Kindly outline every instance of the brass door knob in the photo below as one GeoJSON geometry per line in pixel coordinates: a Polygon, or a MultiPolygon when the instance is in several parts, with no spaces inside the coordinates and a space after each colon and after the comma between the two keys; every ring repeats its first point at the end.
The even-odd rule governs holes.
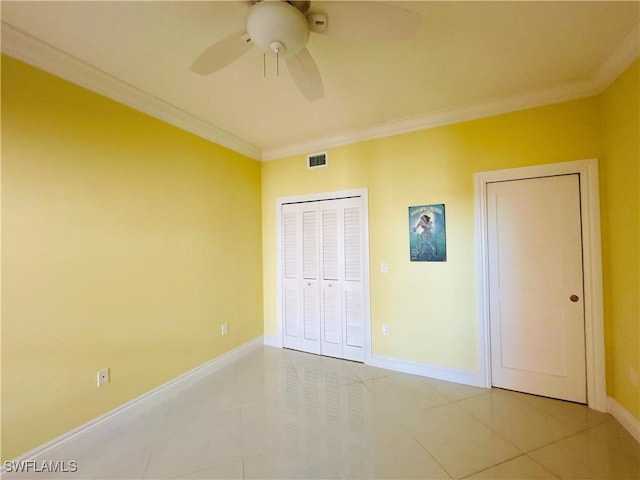
{"type": "Polygon", "coordinates": [[[575,295],[571,295],[570,298],[571,302],[575,302],[574,303],[579,301],[579,297],[578,296],[574,294],[575,295]]]}

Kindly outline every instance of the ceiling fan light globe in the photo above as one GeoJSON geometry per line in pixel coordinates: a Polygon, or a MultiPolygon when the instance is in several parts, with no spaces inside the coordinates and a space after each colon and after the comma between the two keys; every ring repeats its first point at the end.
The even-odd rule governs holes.
{"type": "Polygon", "coordinates": [[[294,56],[306,46],[309,36],[309,30],[306,18],[299,10],[286,2],[274,1],[263,1],[252,6],[248,14],[246,24],[247,32],[253,43],[261,49],[269,53],[275,53],[272,47],[273,43],[283,45],[277,54],[285,56],[294,56]]]}

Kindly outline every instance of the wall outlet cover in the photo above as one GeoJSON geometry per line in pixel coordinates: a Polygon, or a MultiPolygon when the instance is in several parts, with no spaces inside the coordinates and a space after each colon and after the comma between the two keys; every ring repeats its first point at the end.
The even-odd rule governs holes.
{"type": "Polygon", "coordinates": [[[104,385],[105,384],[110,382],[110,375],[109,368],[104,368],[106,369],[102,369],[97,372],[97,386],[99,387],[104,385]]]}

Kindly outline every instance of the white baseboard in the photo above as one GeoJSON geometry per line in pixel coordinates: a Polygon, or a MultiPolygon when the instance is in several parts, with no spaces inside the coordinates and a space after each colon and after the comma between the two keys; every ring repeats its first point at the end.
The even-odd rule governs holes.
{"type": "Polygon", "coordinates": [[[264,335],[264,345],[276,347],[281,348],[283,347],[283,344],[282,339],[277,336],[269,335],[264,335]]]}
{"type": "Polygon", "coordinates": [[[457,383],[480,387],[486,387],[483,376],[480,371],[476,372],[447,367],[426,364],[409,360],[404,360],[376,355],[372,355],[369,360],[365,363],[370,366],[382,368],[399,372],[413,374],[457,383]]]}
{"type": "MultiPolygon", "coordinates": [[[[129,416],[133,416],[167,399],[172,395],[192,385],[218,370],[228,365],[262,345],[264,341],[262,335],[183,374],[152,390],[58,437],[14,459],[15,462],[35,460],[73,440],[117,419],[121,420],[129,416]]],[[[5,473],[4,463],[0,472],[5,473]]]]}
{"type": "Polygon", "coordinates": [[[640,420],[634,417],[634,416],[612,397],[607,397],[607,408],[609,413],[640,443],[640,420]]]}

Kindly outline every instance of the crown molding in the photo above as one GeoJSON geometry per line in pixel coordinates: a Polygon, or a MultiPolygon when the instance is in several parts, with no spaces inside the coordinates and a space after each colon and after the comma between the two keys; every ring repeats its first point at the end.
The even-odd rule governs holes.
{"type": "Polygon", "coordinates": [[[627,68],[640,56],[640,23],[636,22],[612,53],[589,75],[583,79],[542,90],[463,106],[459,107],[396,120],[380,125],[363,128],[274,149],[263,150],[262,161],[273,160],[346,145],[354,143],[458,123],[566,101],[593,96],[602,93],[627,68]]]}
{"type": "Polygon", "coordinates": [[[492,99],[487,101],[400,119],[375,126],[350,131],[285,147],[263,151],[262,159],[265,161],[303,154],[313,151],[324,150],[359,142],[381,138],[473,120],[540,106],[591,96],[596,93],[592,82],[584,80],[564,84],[540,91],[522,94],[500,99],[492,99]]]}
{"type": "Polygon", "coordinates": [[[380,124],[296,143],[283,147],[264,150],[224,130],[113,76],[34,37],[28,35],[2,20],[2,51],[13,57],[187,131],[254,159],[266,161],[328,149],[359,142],[478,119],[525,109],[597,95],[603,91],[640,55],[640,23],[636,22],[616,48],[590,75],[583,79],[542,90],[499,99],[490,99],[486,101],[399,119],[380,124]]]}
{"type": "Polygon", "coordinates": [[[606,58],[604,60],[591,75],[590,78],[594,86],[596,93],[600,93],[610,86],[613,82],[625,69],[631,65],[640,54],[640,22],[636,22],[627,34],[614,50],[612,54],[606,58]]]}
{"type": "Polygon", "coordinates": [[[95,92],[189,132],[259,161],[262,156],[261,149],[177,107],[156,97],[48,44],[17,29],[3,20],[1,26],[2,40],[1,45],[3,53],[95,92]]]}

